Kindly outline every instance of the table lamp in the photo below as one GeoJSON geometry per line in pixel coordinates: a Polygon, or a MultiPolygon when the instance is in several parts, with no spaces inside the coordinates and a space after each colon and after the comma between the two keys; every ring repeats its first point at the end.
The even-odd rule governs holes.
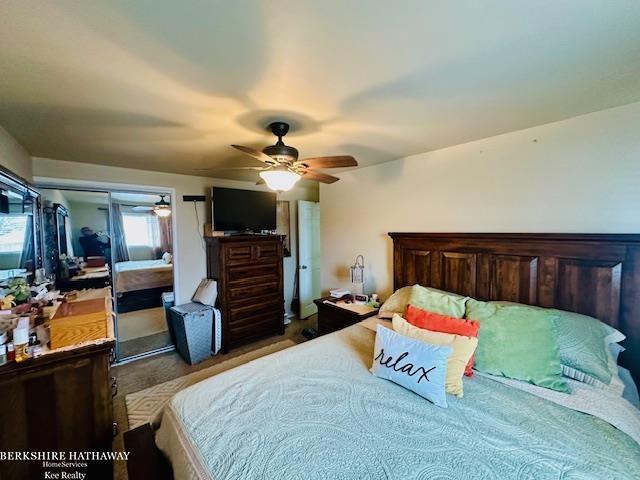
{"type": "Polygon", "coordinates": [[[353,285],[353,294],[364,294],[364,259],[362,255],[358,255],[355,260],[354,264],[350,268],[350,274],[351,282],[353,285]]]}

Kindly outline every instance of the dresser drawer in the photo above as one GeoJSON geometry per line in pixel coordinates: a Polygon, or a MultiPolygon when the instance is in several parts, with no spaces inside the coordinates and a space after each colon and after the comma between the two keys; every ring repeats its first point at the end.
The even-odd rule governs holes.
{"type": "Polygon", "coordinates": [[[278,249],[278,244],[272,243],[268,243],[270,244],[256,245],[254,247],[254,259],[262,261],[269,260],[275,260],[279,258],[278,249]]]}
{"type": "Polygon", "coordinates": [[[253,248],[251,244],[241,244],[239,245],[235,245],[225,248],[225,252],[226,260],[231,263],[235,262],[252,261],[253,248]]]}
{"type": "Polygon", "coordinates": [[[233,286],[228,289],[228,299],[232,304],[241,301],[246,301],[248,297],[262,296],[270,294],[275,295],[280,295],[280,283],[276,278],[271,280],[263,281],[257,284],[244,285],[238,286],[233,286]]]}
{"type": "Polygon", "coordinates": [[[274,309],[255,314],[242,320],[230,321],[229,328],[225,331],[229,341],[233,342],[252,337],[258,337],[276,333],[282,324],[284,320],[281,315],[281,309],[274,309]]]}
{"type": "Polygon", "coordinates": [[[283,299],[278,295],[276,296],[270,295],[264,297],[252,298],[250,302],[236,302],[228,307],[229,318],[231,323],[238,320],[242,320],[258,314],[262,315],[265,312],[269,312],[275,310],[282,310],[284,303],[283,299]]]}
{"type": "Polygon", "coordinates": [[[243,284],[247,285],[254,284],[271,283],[269,282],[279,281],[280,277],[280,270],[278,266],[274,264],[275,265],[257,265],[235,266],[228,268],[227,279],[231,285],[238,284],[243,284]]]}
{"type": "Polygon", "coordinates": [[[238,264],[245,264],[253,262],[257,262],[264,263],[264,262],[273,263],[277,262],[280,257],[279,256],[278,243],[252,244],[247,243],[229,246],[225,249],[225,260],[229,265],[238,264]]]}

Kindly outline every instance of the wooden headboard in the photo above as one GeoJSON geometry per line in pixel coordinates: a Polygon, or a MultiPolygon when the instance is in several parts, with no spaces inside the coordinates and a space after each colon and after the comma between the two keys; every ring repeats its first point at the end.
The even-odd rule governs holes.
{"type": "Polygon", "coordinates": [[[444,233],[389,233],[394,243],[394,289],[416,283],[469,296],[482,300],[502,300],[572,311],[595,317],[615,327],[628,337],[623,344],[627,350],[620,356],[620,363],[631,371],[637,383],[640,383],[640,235],[632,234],[496,234],[444,233]]]}

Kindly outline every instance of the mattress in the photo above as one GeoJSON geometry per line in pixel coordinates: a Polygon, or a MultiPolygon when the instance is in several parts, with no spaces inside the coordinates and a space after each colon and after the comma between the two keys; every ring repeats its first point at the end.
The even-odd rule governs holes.
{"type": "Polygon", "coordinates": [[[115,264],[117,272],[123,272],[135,270],[155,269],[168,270],[172,270],[172,265],[165,262],[161,259],[155,260],[144,260],[128,261],[118,262],[115,264]]]}
{"type": "Polygon", "coordinates": [[[465,398],[448,397],[449,408],[442,409],[396,384],[373,376],[368,370],[371,364],[375,333],[360,324],[257,360],[203,381],[180,392],[167,405],[155,442],[171,461],[176,479],[440,479],[472,479],[503,478],[516,479],[601,478],[640,479],[640,446],[628,435],[602,419],[576,411],[530,393],[479,375],[465,381],[465,398]]]}
{"type": "Polygon", "coordinates": [[[115,263],[116,279],[116,292],[121,293],[125,292],[172,286],[173,284],[173,265],[165,263],[162,259],[158,260],[144,260],[119,262],[115,263]]]}

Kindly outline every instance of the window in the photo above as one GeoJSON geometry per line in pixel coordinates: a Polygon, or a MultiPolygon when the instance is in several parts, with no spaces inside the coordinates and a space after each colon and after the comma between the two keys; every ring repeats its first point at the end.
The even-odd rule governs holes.
{"type": "Polygon", "coordinates": [[[31,218],[27,215],[2,215],[0,218],[0,253],[11,253],[22,252],[24,245],[28,218],[31,218]]]}
{"type": "Polygon", "coordinates": [[[128,213],[123,213],[122,217],[125,239],[127,246],[132,247],[139,246],[160,247],[160,235],[158,221],[156,215],[128,213]]]}

